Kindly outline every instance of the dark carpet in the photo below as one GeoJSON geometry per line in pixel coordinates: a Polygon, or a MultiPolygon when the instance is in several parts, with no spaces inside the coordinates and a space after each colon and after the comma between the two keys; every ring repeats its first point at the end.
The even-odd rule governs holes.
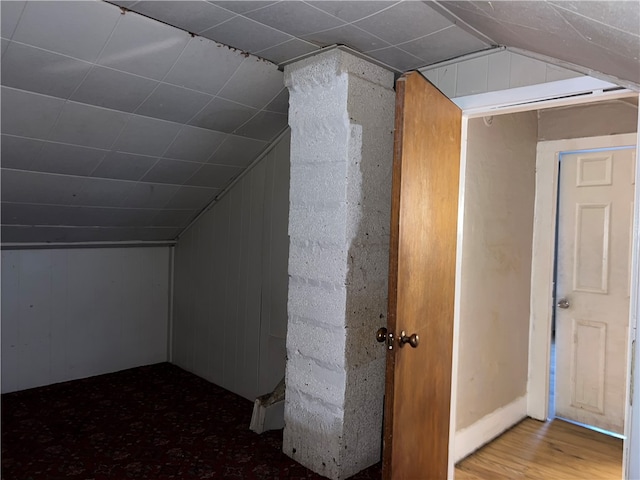
{"type": "MultiPolygon", "coordinates": [[[[258,435],[248,429],[253,407],[251,402],[168,363],[163,363],[100,376],[2,395],[2,480],[41,480],[70,479],[94,480],[231,479],[318,479],[323,478],[295,462],[281,452],[282,431],[273,431],[258,435]]],[[[380,479],[380,464],[354,475],[353,480],[380,479]]]]}

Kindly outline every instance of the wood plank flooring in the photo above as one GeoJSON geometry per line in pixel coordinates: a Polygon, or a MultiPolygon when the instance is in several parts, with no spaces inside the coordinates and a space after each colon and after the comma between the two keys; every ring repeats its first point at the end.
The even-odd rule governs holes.
{"type": "Polygon", "coordinates": [[[460,462],[456,467],[455,480],[499,480],[530,479],[569,480],[622,479],[622,440],[599,433],[558,419],[545,423],[530,419],[526,419],[475,453],[460,462]]]}

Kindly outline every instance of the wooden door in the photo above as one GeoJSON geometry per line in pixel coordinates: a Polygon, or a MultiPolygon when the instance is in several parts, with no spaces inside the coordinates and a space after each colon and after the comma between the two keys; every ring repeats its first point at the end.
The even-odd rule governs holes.
{"type": "Polygon", "coordinates": [[[561,155],[557,256],[556,357],[556,416],[576,421],[621,434],[624,430],[626,377],[630,287],[631,246],[634,187],[634,174],[635,150],[630,148],[561,155]]]}
{"type": "Polygon", "coordinates": [[[461,136],[461,110],[417,72],[404,74],[397,82],[392,199],[389,287],[388,331],[395,335],[387,359],[384,434],[383,479],[443,479],[447,478],[450,411],[454,300],[461,136]],[[401,347],[399,340],[402,330],[409,336],[416,333],[420,343],[413,349],[408,343],[401,347]]]}

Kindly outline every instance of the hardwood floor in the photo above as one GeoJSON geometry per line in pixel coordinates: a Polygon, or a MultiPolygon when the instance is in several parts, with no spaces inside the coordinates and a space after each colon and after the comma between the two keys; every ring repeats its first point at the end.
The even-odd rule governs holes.
{"type": "Polygon", "coordinates": [[[455,480],[481,480],[546,479],[553,480],[620,479],[622,475],[622,440],[571,424],[558,419],[545,423],[530,419],[526,419],[475,453],[460,462],[456,467],[455,480]]]}

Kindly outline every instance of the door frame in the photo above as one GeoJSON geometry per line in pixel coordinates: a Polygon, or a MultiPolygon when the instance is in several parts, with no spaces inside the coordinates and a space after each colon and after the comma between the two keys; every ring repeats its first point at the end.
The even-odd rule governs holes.
{"type": "MultiPolygon", "coordinates": [[[[461,266],[462,241],[464,237],[463,223],[465,199],[468,121],[473,118],[535,110],[560,106],[577,105],[633,96],[640,98],[639,94],[627,89],[607,90],[611,87],[600,85],[596,79],[585,77],[589,79],[578,84],[573,92],[566,87],[569,81],[552,82],[551,83],[451,99],[463,110],[462,124],[457,248],[456,271],[456,291],[455,296],[451,402],[448,471],[448,478],[453,479],[455,475],[455,452],[457,389],[459,346],[461,266]]],[[[631,393],[632,374],[640,385],[640,371],[632,373],[631,362],[633,361],[632,344],[635,338],[640,310],[639,293],[640,280],[640,168],[635,168],[636,179],[634,201],[631,278],[631,284],[629,333],[626,384],[625,438],[624,443],[622,472],[625,479],[632,463],[639,463],[638,457],[629,455],[631,444],[635,445],[640,443],[640,438],[632,437],[631,419],[638,417],[638,408],[633,412],[629,400],[631,393]]],[[[543,386],[544,379],[530,380],[532,361],[529,357],[529,377],[527,387],[527,414],[535,418],[539,417],[539,406],[531,401],[530,389],[544,388],[544,394],[548,399],[548,379],[543,386]]],[[[545,379],[548,375],[549,353],[549,342],[551,325],[550,320],[545,342],[546,360],[545,379]]],[[[637,134],[629,134],[633,139],[632,143],[640,146],[640,112],[637,134]]],[[[640,164],[640,147],[636,152],[636,165],[640,164]]],[[[533,327],[533,309],[530,320],[530,333],[533,327]]],[[[554,195],[557,195],[557,170],[555,183],[554,195]]],[[[536,347],[541,342],[537,339],[541,332],[536,332],[536,347]]],[[[555,219],[555,201],[551,207],[555,219]]],[[[530,356],[532,352],[531,343],[534,337],[530,336],[530,356]]],[[[534,290],[533,270],[531,292],[534,290]]],[[[536,206],[537,210],[538,193],[536,188],[536,206]]],[[[534,242],[537,233],[534,226],[534,242]]],[[[553,234],[555,237],[555,225],[553,225],[553,234]]],[[[635,388],[636,396],[640,388],[635,388]]]]}
{"type": "Polygon", "coordinates": [[[527,390],[527,414],[536,420],[546,421],[550,414],[548,406],[550,370],[550,342],[554,307],[553,301],[554,275],[557,206],[560,153],[582,150],[613,148],[636,144],[637,137],[634,133],[539,142],[537,147],[536,166],[536,191],[534,217],[532,259],[530,329],[529,338],[529,370],[527,390]]]}

